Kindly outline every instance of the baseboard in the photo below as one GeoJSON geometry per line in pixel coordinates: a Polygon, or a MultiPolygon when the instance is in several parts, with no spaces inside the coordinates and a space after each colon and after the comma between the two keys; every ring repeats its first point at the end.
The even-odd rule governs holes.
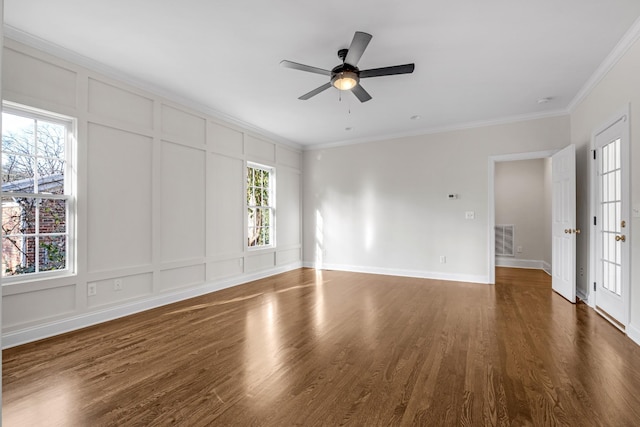
{"type": "Polygon", "coordinates": [[[576,290],[576,296],[582,301],[588,305],[590,305],[588,301],[588,295],[584,294],[582,291],[578,290],[576,290]]]}
{"type": "Polygon", "coordinates": [[[543,263],[542,270],[550,276],[552,276],[552,268],[551,264],[545,261],[543,261],[543,263]]]}
{"type": "Polygon", "coordinates": [[[419,270],[413,270],[397,269],[363,266],[358,266],[338,264],[326,264],[318,265],[314,262],[304,262],[304,267],[314,268],[322,270],[333,270],[362,273],[397,276],[404,277],[422,278],[438,280],[479,283],[485,284],[489,283],[489,278],[484,275],[475,275],[457,274],[441,272],[435,272],[419,270]]]}
{"type": "Polygon", "coordinates": [[[626,332],[627,336],[637,344],[640,345],[640,328],[636,326],[632,323],[630,323],[626,328],[626,332]]]}
{"type": "Polygon", "coordinates": [[[509,267],[514,268],[533,269],[537,269],[544,270],[549,273],[551,267],[547,264],[547,268],[549,271],[545,270],[545,261],[539,260],[531,260],[511,258],[496,257],[496,267],[509,267]]]}
{"type": "Polygon", "coordinates": [[[303,263],[298,262],[292,264],[234,278],[207,283],[196,287],[155,296],[96,311],[85,313],[68,318],[47,323],[2,334],[2,349],[8,348],[47,338],[91,326],[169,304],[236,286],[296,269],[301,268],[303,263]]]}

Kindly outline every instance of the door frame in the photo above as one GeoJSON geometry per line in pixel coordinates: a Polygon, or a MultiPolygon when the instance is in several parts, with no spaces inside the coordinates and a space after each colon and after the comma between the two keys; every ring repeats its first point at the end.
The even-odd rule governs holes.
{"type": "Polygon", "coordinates": [[[495,163],[500,162],[540,159],[550,158],[554,154],[560,150],[558,148],[553,150],[509,154],[501,155],[489,156],[488,163],[488,231],[487,229],[488,243],[488,280],[488,284],[495,284],[495,234],[494,230],[495,226],[495,163]]]}
{"type": "MultiPolygon", "coordinates": [[[[596,137],[621,121],[627,122],[622,131],[622,136],[628,145],[629,153],[631,149],[630,130],[630,105],[626,104],[599,127],[595,129],[591,136],[591,160],[596,147],[596,137]]],[[[589,232],[589,280],[587,300],[587,304],[596,310],[596,296],[594,290],[594,286],[597,281],[597,273],[596,269],[597,257],[597,237],[593,231],[589,232]]],[[[590,213],[589,228],[593,230],[593,223],[592,218],[597,217],[598,208],[597,203],[599,198],[597,193],[599,188],[598,182],[596,174],[597,170],[597,165],[592,159],[589,163],[589,172],[590,196],[591,200],[589,204],[590,213]]],[[[621,160],[623,163],[624,173],[622,179],[627,180],[626,191],[622,196],[627,202],[625,208],[625,214],[628,219],[626,235],[631,238],[632,221],[631,220],[631,199],[630,188],[631,184],[630,155],[626,158],[621,160]]],[[[625,329],[629,327],[631,304],[630,291],[631,285],[630,280],[632,267],[630,256],[627,265],[628,272],[625,276],[629,279],[623,284],[627,293],[626,299],[627,323],[624,325],[625,329]]],[[[614,322],[609,322],[619,329],[622,329],[614,322]]],[[[627,242],[631,245],[630,241],[627,242]]]]}

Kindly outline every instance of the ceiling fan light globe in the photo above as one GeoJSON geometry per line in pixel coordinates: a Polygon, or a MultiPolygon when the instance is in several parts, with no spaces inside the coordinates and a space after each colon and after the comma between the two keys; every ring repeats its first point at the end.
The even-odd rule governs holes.
{"type": "Polygon", "coordinates": [[[335,75],[332,81],[333,86],[340,90],[350,90],[358,84],[359,79],[357,74],[353,72],[349,71],[345,71],[335,75]]]}

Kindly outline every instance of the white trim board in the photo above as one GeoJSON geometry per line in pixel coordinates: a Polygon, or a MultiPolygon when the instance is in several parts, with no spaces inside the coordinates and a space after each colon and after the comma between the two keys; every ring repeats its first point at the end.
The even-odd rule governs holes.
{"type": "Polygon", "coordinates": [[[640,345],[640,328],[631,322],[626,328],[625,332],[628,337],[637,344],[640,345]]]}
{"type": "Polygon", "coordinates": [[[591,92],[601,81],[618,62],[635,42],[640,38],[640,16],[621,39],[614,48],[599,66],[593,74],[586,82],[566,108],[568,112],[572,113],[576,108],[591,92]]]}
{"type": "Polygon", "coordinates": [[[144,311],[225,289],[297,269],[302,267],[301,261],[289,265],[230,279],[206,283],[196,288],[177,291],[127,303],[113,307],[81,314],[73,317],[59,320],[2,334],[2,349],[8,348],[51,337],[98,324],[144,311]]]}
{"type": "Polygon", "coordinates": [[[405,277],[461,282],[487,284],[489,279],[486,276],[448,273],[442,272],[435,272],[419,270],[412,270],[385,268],[364,266],[358,266],[339,264],[328,264],[324,263],[319,265],[315,262],[304,262],[302,266],[322,270],[333,270],[349,272],[382,275],[405,277]]]}
{"type": "Polygon", "coordinates": [[[326,143],[321,143],[303,146],[303,151],[308,151],[348,146],[380,141],[391,140],[409,137],[413,137],[474,129],[509,124],[555,117],[567,116],[570,113],[565,108],[547,112],[526,114],[511,116],[489,120],[471,122],[454,124],[449,126],[443,126],[439,127],[418,129],[413,131],[381,135],[377,137],[369,137],[326,143]]]}
{"type": "Polygon", "coordinates": [[[497,256],[495,266],[498,267],[506,267],[513,268],[532,269],[545,270],[545,265],[549,264],[542,260],[536,260],[518,259],[511,257],[505,257],[497,256]]]}
{"type": "Polygon", "coordinates": [[[543,261],[543,265],[542,269],[550,276],[552,276],[552,268],[551,264],[546,262],[547,261],[543,261]]]}

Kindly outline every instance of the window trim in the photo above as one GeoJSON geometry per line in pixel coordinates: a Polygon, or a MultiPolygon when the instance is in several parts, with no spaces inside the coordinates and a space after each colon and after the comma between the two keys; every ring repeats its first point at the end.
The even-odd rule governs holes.
{"type": "MultiPolygon", "coordinates": [[[[276,171],[275,167],[250,161],[246,161],[244,171],[244,203],[245,207],[244,212],[244,246],[247,251],[253,251],[272,250],[276,248],[276,171]],[[248,209],[259,207],[248,204],[246,195],[248,191],[248,168],[263,170],[269,172],[269,195],[270,205],[266,207],[269,211],[271,224],[269,228],[270,232],[268,245],[250,246],[248,241],[249,237],[249,224],[248,209]]],[[[263,205],[258,208],[265,208],[263,205]]]]}
{"type": "MultiPolygon", "coordinates": [[[[9,197],[23,197],[44,200],[66,200],[66,216],[65,233],[46,233],[46,235],[66,235],[65,269],[50,271],[42,271],[11,276],[3,276],[4,272],[0,271],[2,278],[2,286],[56,278],[75,276],[77,272],[77,231],[76,227],[77,215],[77,136],[78,122],[76,118],[53,112],[8,101],[2,101],[2,112],[61,125],[66,128],[65,143],[64,195],[59,195],[40,193],[27,193],[5,192],[0,188],[0,198],[9,197]]],[[[2,154],[3,145],[0,141],[0,157],[2,154]]],[[[40,235],[39,230],[35,233],[28,233],[28,235],[40,235]]],[[[2,213],[2,207],[0,203],[0,216],[2,213]]]]}

